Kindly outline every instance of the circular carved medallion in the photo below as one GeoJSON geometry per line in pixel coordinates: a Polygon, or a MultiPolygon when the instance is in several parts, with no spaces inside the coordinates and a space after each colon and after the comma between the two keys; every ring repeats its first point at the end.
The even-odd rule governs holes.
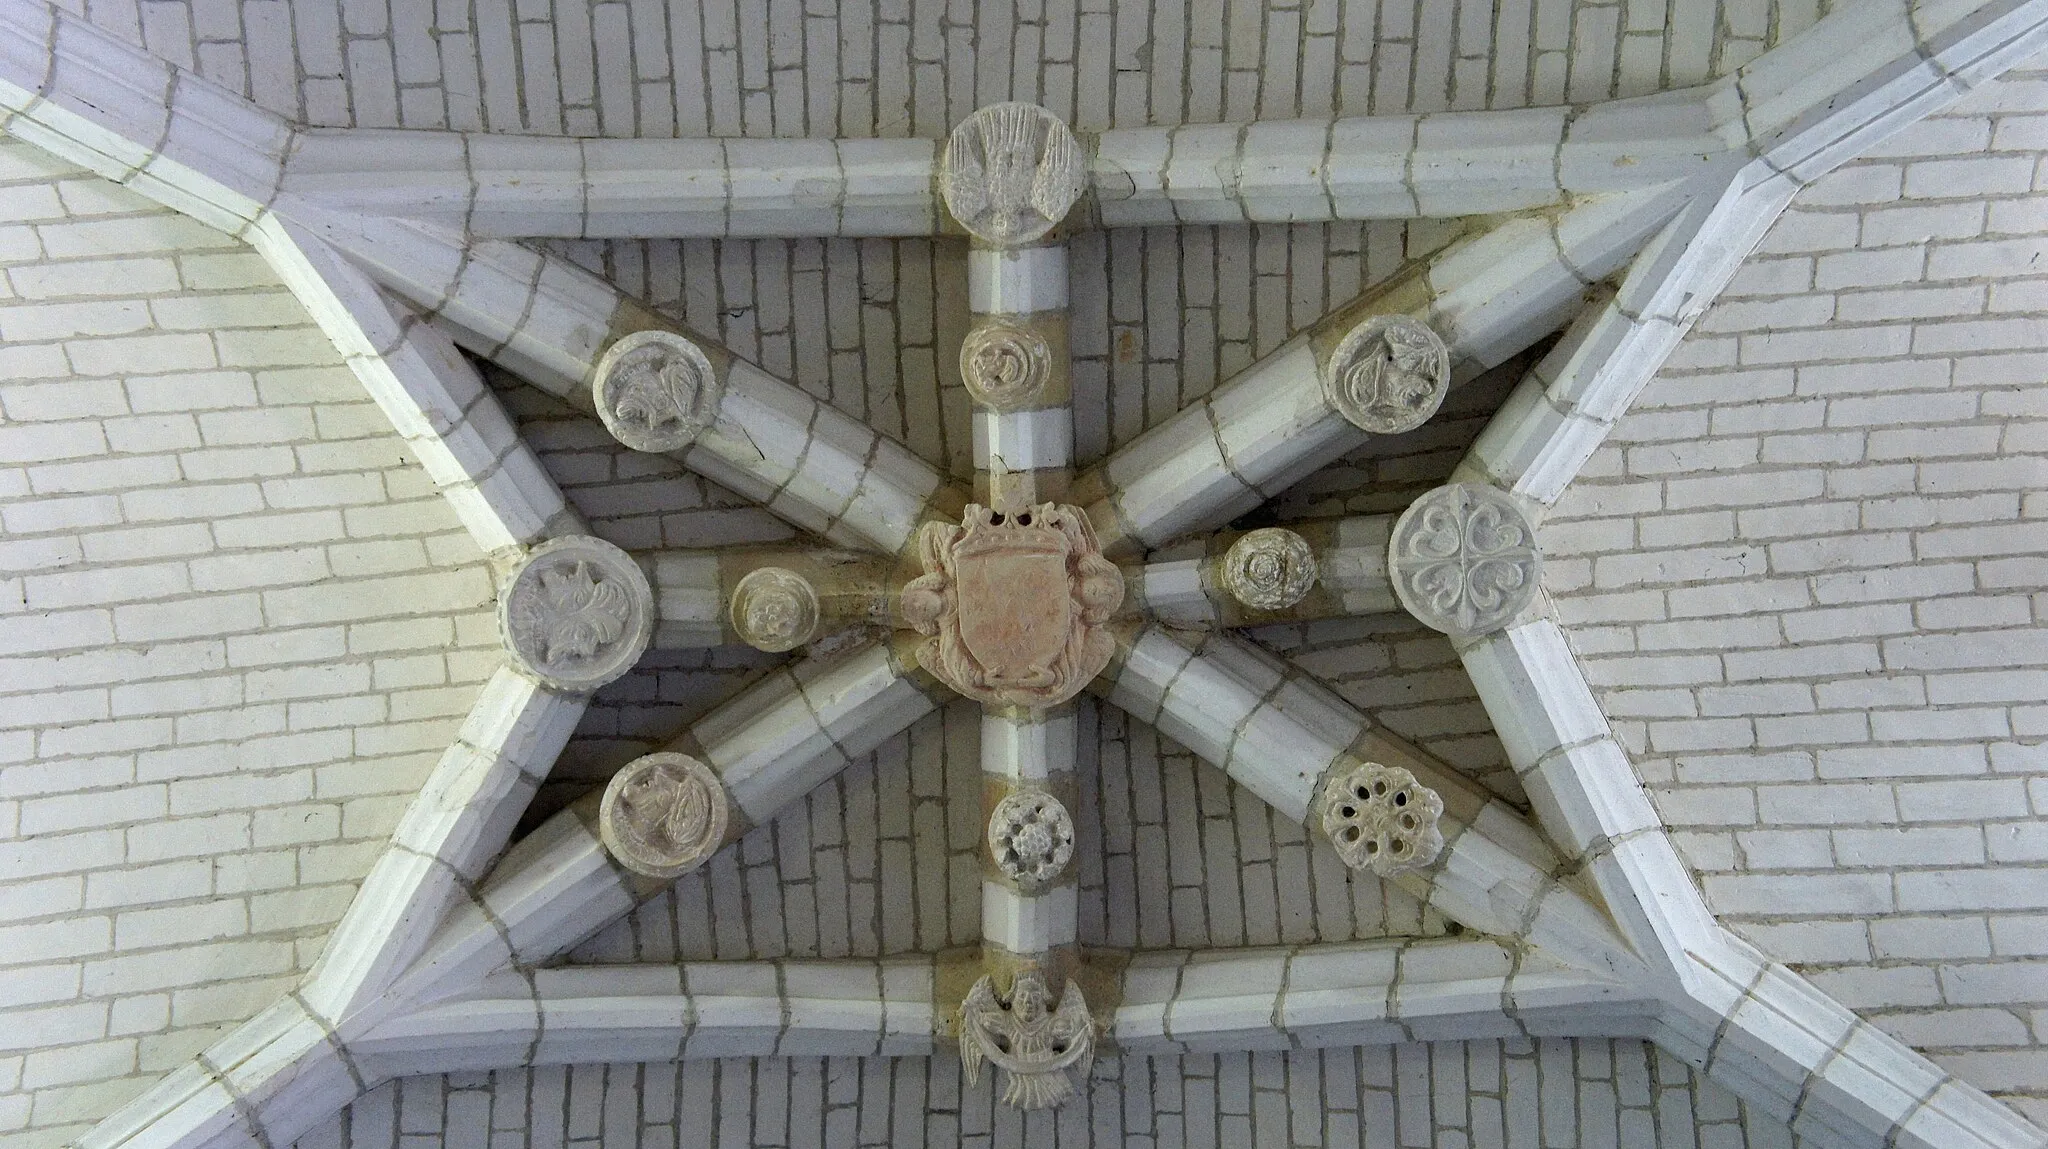
{"type": "Polygon", "coordinates": [[[1003,798],[992,814],[988,829],[988,845],[1001,873],[1025,887],[1045,885],[1059,876],[1072,857],[1075,833],[1070,815],[1062,803],[1050,793],[1034,790],[1018,790],[1003,798]]]}
{"type": "Polygon", "coordinates": [[[818,596],[810,581],[794,571],[779,567],[760,567],[746,574],[734,589],[730,609],[732,625],[746,643],[767,652],[789,651],[808,642],[815,636],[821,616],[818,596]]]}
{"type": "Polygon", "coordinates": [[[1520,613],[1534,597],[1540,581],[1541,563],[1533,528],[1514,499],[1490,486],[1454,483],[1425,493],[1397,520],[1391,534],[1389,564],[1396,594],[1411,614],[1431,628],[1455,637],[1470,637],[1496,630],[1520,613]]]}
{"type": "Polygon", "coordinates": [[[508,582],[500,601],[501,631],[510,654],[529,673],[550,687],[584,693],[607,684],[630,670],[648,644],[653,628],[653,594],[644,573],[630,555],[612,544],[587,536],[568,536],[537,546],[508,582]]]}
{"type": "Polygon", "coordinates": [[[702,865],[723,843],[728,823],[727,794],[719,777],[701,761],[681,753],[657,752],[632,761],[615,775],[602,797],[599,820],[600,838],[609,853],[626,868],[649,877],[669,880],[702,865]]]}
{"type": "Polygon", "coordinates": [[[1083,191],[1085,175],[1080,149],[1069,128],[1053,113],[1036,105],[1012,102],[982,107],[957,126],[950,136],[942,166],[941,191],[948,210],[974,237],[998,247],[1024,245],[1043,236],[1067,214],[1083,191]]]}
{"type": "Polygon", "coordinates": [[[1353,424],[1373,434],[1400,434],[1419,427],[1437,411],[1448,389],[1450,378],[1449,352],[1444,342],[1429,326],[1407,315],[1382,315],[1364,321],[1343,340],[1324,371],[1324,390],[1329,402],[1353,424]]]}
{"type": "Polygon", "coordinates": [[[635,450],[660,453],[683,449],[715,421],[722,389],[704,352],[695,343],[671,331],[647,330],[627,335],[612,345],[601,358],[594,374],[593,391],[598,414],[615,439],[635,450]]]}
{"type": "Polygon", "coordinates": [[[1443,807],[1440,795],[1419,783],[1407,769],[1368,762],[1331,776],[1324,786],[1322,827],[1343,860],[1353,869],[1370,869],[1383,877],[1431,863],[1442,849],[1443,840],[1438,823],[1443,807]]]}
{"type": "Polygon", "coordinates": [[[1042,394],[1051,371],[1051,353],[1047,341],[1035,331],[999,322],[986,322],[974,328],[964,339],[961,354],[961,371],[968,390],[979,403],[1002,411],[1025,407],[1042,394]]]}
{"type": "Polygon", "coordinates": [[[1263,610],[1279,610],[1295,605],[1310,591],[1318,576],[1318,566],[1312,548],[1298,533],[1282,528],[1265,528],[1252,531],[1239,539],[1226,552],[1221,569],[1222,582],[1230,594],[1246,607],[1263,610]]]}

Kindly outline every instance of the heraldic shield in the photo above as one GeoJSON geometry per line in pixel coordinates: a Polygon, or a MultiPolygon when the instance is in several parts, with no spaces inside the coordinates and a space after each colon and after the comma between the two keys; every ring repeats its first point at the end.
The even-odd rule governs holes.
{"type": "Polygon", "coordinates": [[[1102,557],[1091,523],[1077,507],[1047,503],[1008,514],[970,504],[960,526],[928,522],[918,537],[924,574],[904,587],[901,600],[904,619],[929,638],[921,650],[925,668],[962,694],[988,704],[1040,710],[1069,700],[1108,664],[1115,642],[1103,626],[1123,602],[1122,572],[1102,557]]]}

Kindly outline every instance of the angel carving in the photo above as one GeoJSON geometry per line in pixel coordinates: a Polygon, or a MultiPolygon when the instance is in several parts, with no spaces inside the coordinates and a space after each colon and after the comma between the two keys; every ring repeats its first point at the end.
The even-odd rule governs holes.
{"type": "Polygon", "coordinates": [[[1007,1073],[1004,1103],[1026,1109],[1055,1107],[1072,1097],[1075,1091],[1067,1069],[1078,1066],[1085,1074],[1094,1050],[1094,1024],[1079,986],[1068,982],[1055,1009],[1049,1009],[1052,997],[1041,972],[1033,967],[1017,971],[1009,995],[999,995],[990,976],[982,976],[966,996],[961,1009],[960,1035],[963,1072],[968,1085],[977,1083],[984,1058],[1007,1073]]]}

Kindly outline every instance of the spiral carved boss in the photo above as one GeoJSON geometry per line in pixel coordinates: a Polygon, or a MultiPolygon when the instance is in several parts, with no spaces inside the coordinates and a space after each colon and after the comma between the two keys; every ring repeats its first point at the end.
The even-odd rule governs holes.
{"type": "Polygon", "coordinates": [[[989,320],[972,329],[963,342],[961,358],[962,379],[977,402],[1001,412],[1029,407],[1044,391],[1052,371],[1051,348],[1044,337],[1025,327],[989,320]]]}
{"type": "Polygon", "coordinates": [[[1315,554],[1307,541],[1294,531],[1275,527],[1253,530],[1236,541],[1225,554],[1221,568],[1221,580],[1230,594],[1246,607],[1263,610],[1281,610],[1299,603],[1314,586],[1319,572],[1315,554]]]}

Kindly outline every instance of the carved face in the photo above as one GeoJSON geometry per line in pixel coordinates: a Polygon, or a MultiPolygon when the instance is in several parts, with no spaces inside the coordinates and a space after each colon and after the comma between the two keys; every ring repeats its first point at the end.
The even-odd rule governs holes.
{"type": "Polygon", "coordinates": [[[1025,1109],[1054,1107],[1073,1095],[1073,1084],[1066,1074],[1070,1066],[1086,1070],[1094,1052],[1094,1025],[1079,986],[1068,981],[1055,1008],[1043,974],[1029,967],[1016,972],[1009,995],[999,995],[990,976],[980,978],[962,1003],[960,1033],[963,1070],[970,1085],[977,1081],[983,1059],[991,1061],[1008,1074],[1004,1101],[1025,1109]]]}
{"type": "Polygon", "coordinates": [[[1070,699],[1107,663],[1114,641],[1100,627],[1122,602],[1122,574],[1100,556],[1091,525],[1076,507],[1043,504],[1011,515],[970,505],[960,527],[930,523],[919,536],[925,574],[906,586],[900,601],[904,616],[918,631],[932,636],[923,654],[926,668],[966,696],[994,704],[1044,708],[1070,699]]]}

